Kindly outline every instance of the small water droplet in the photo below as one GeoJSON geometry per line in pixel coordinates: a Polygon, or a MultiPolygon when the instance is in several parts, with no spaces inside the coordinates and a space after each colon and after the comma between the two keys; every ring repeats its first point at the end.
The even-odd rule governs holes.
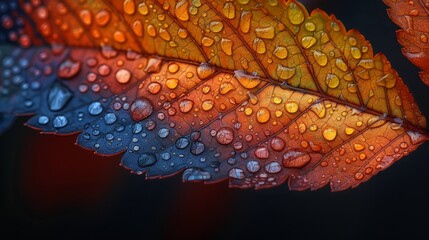
{"type": "Polygon", "coordinates": [[[318,50],[314,50],[316,51],[313,51],[313,55],[318,65],[322,66],[322,67],[327,65],[328,61],[328,58],[326,54],[318,50]]]}
{"type": "Polygon", "coordinates": [[[160,138],[166,138],[169,134],[170,133],[169,129],[163,128],[159,130],[158,133],[157,133],[160,138]]]}
{"type": "Polygon", "coordinates": [[[100,114],[103,110],[103,107],[100,102],[96,101],[97,102],[92,102],[88,107],[88,111],[91,115],[95,116],[100,114]]]}
{"type": "Polygon", "coordinates": [[[253,161],[249,161],[246,165],[246,167],[248,171],[254,173],[259,171],[260,169],[260,165],[257,161],[251,160],[253,161]]]}
{"type": "Polygon", "coordinates": [[[190,142],[187,138],[182,137],[177,139],[175,144],[176,148],[180,149],[184,149],[189,146],[190,142]]]}
{"type": "Polygon", "coordinates": [[[95,17],[95,21],[99,26],[103,26],[107,25],[111,18],[110,16],[110,12],[109,12],[105,10],[102,10],[98,12],[95,17]]]}
{"type": "Polygon", "coordinates": [[[131,74],[130,71],[129,71],[125,69],[121,69],[116,72],[116,81],[121,84],[125,84],[129,82],[131,78],[131,74]]]}
{"type": "Polygon", "coordinates": [[[269,109],[264,107],[262,107],[257,111],[256,116],[256,118],[259,123],[264,123],[268,122],[271,116],[269,109]]]}
{"type": "Polygon", "coordinates": [[[229,172],[229,177],[236,179],[241,179],[245,178],[245,176],[243,170],[239,168],[232,168],[229,172]]]}
{"type": "Polygon", "coordinates": [[[110,125],[116,122],[117,120],[117,118],[115,114],[113,113],[108,113],[104,116],[104,120],[107,125],[110,125]]]}
{"type": "Polygon", "coordinates": [[[290,101],[286,103],[285,106],[286,111],[293,114],[294,113],[296,113],[299,109],[299,107],[298,103],[297,103],[293,101],[290,101]]]}
{"type": "Polygon", "coordinates": [[[53,127],[56,128],[61,128],[65,127],[68,123],[68,121],[66,117],[61,115],[60,116],[56,116],[53,120],[53,127]]]}
{"type": "Polygon", "coordinates": [[[144,153],[145,154],[141,154],[138,159],[137,162],[139,166],[140,167],[142,168],[147,167],[153,165],[157,162],[156,156],[152,154],[148,154],[144,153]]]}
{"type": "Polygon", "coordinates": [[[332,141],[336,138],[337,134],[337,132],[335,128],[329,126],[324,129],[322,134],[324,138],[328,141],[332,141]]]}
{"type": "Polygon", "coordinates": [[[301,168],[307,165],[311,160],[310,154],[296,150],[290,150],[283,155],[283,165],[284,167],[293,168],[301,168]]]}
{"type": "Polygon", "coordinates": [[[276,173],[280,172],[282,168],[281,169],[281,165],[277,162],[272,162],[270,163],[269,163],[265,166],[265,170],[269,173],[276,173]]]}

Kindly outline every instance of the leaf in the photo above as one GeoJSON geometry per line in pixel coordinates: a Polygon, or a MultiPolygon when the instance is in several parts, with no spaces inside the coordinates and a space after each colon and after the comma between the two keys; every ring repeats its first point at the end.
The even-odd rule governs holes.
{"type": "Polygon", "coordinates": [[[429,7],[428,3],[423,3],[422,1],[394,0],[384,0],[385,4],[389,6],[388,13],[393,22],[403,29],[397,31],[397,37],[401,45],[404,47],[402,51],[403,53],[413,64],[421,69],[420,77],[425,84],[429,86],[429,43],[428,39],[429,35],[429,7]]]}
{"type": "Polygon", "coordinates": [[[184,181],[216,182],[229,179],[231,186],[263,188],[278,185],[288,180],[289,187],[296,190],[317,189],[328,184],[335,191],[357,186],[416,148],[428,139],[425,120],[404,83],[382,54],[373,55],[371,45],[355,30],[347,32],[339,21],[317,9],[311,15],[296,1],[164,1],[52,1],[23,3],[14,15],[25,13],[44,38],[28,33],[26,25],[19,30],[13,30],[34,44],[28,49],[6,45],[0,48],[2,80],[1,111],[3,115],[18,114],[36,114],[28,122],[29,126],[48,132],[67,134],[79,132],[78,144],[103,155],[123,154],[122,165],[133,172],[151,178],[167,177],[182,171],[184,181]],[[38,44],[48,42],[52,48],[38,44]]]}

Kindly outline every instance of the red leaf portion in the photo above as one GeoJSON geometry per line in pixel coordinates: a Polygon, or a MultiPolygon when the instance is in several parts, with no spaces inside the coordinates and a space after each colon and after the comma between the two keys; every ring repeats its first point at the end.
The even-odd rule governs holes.
{"type": "Polygon", "coordinates": [[[390,8],[388,10],[389,16],[396,24],[402,28],[402,30],[398,30],[397,33],[398,40],[403,47],[402,53],[415,65],[421,69],[420,76],[424,83],[429,86],[429,10],[429,2],[420,1],[398,0],[383,0],[390,8]]]}

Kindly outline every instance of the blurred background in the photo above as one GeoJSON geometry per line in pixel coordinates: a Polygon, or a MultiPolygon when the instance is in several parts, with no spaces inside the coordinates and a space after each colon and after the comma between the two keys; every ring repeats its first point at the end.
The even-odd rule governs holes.
{"type": "MultiPolygon", "coordinates": [[[[289,191],[286,185],[260,191],[250,190],[228,189],[226,182],[212,185],[193,183],[181,183],[180,175],[161,180],[146,181],[143,176],[132,175],[118,165],[120,157],[99,157],[74,145],[76,135],[64,137],[45,135],[23,126],[26,118],[20,118],[13,127],[0,137],[1,191],[1,235],[16,238],[26,236],[40,236],[68,238],[123,238],[130,237],[142,239],[165,238],[241,239],[247,237],[306,239],[320,238],[327,239],[383,239],[402,238],[413,239],[429,235],[429,173],[429,149],[427,144],[355,189],[333,193],[327,188],[313,192],[309,191],[299,192],[289,191]]],[[[425,116],[429,116],[429,90],[418,78],[418,71],[401,53],[395,34],[396,27],[386,15],[386,7],[381,0],[335,0],[323,1],[307,0],[303,3],[310,9],[321,8],[340,19],[348,29],[357,28],[372,44],[375,52],[383,52],[408,85],[425,116]]]]}

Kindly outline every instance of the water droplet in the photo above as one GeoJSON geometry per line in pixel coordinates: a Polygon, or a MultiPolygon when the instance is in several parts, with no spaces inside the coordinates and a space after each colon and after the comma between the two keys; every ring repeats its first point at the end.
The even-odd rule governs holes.
{"type": "Polygon", "coordinates": [[[227,94],[228,93],[233,90],[235,90],[235,88],[232,84],[228,82],[224,82],[223,84],[222,82],[219,88],[219,93],[223,95],[227,94]]]}
{"type": "Polygon", "coordinates": [[[203,45],[207,47],[211,46],[212,44],[213,46],[214,40],[211,38],[207,37],[203,37],[201,41],[202,45],[203,45]]]}
{"type": "Polygon", "coordinates": [[[180,149],[184,149],[189,146],[190,142],[187,138],[182,137],[177,139],[175,144],[176,148],[180,149]]]}
{"type": "Polygon", "coordinates": [[[158,133],[157,133],[160,138],[166,138],[169,134],[170,133],[169,129],[163,128],[159,130],[158,133]]]}
{"type": "Polygon", "coordinates": [[[264,123],[268,122],[271,116],[270,113],[269,109],[264,107],[262,107],[257,111],[256,116],[256,118],[259,123],[264,123]]]}
{"type": "Polygon", "coordinates": [[[125,13],[131,15],[135,13],[135,4],[134,0],[124,0],[123,5],[123,9],[125,13]]]}
{"type": "Polygon", "coordinates": [[[162,87],[163,86],[159,83],[157,82],[153,82],[149,84],[147,88],[148,92],[152,94],[156,94],[160,92],[162,87]]]}
{"type": "Polygon", "coordinates": [[[65,127],[68,123],[68,121],[66,117],[61,115],[60,116],[56,116],[53,121],[53,127],[56,128],[61,128],[65,127]]]}
{"type": "Polygon", "coordinates": [[[114,40],[119,43],[124,43],[126,40],[125,34],[121,31],[118,30],[114,32],[113,37],[114,40]]]}
{"type": "Polygon", "coordinates": [[[212,32],[217,33],[221,31],[222,31],[223,27],[223,23],[219,21],[212,21],[211,23],[210,21],[209,28],[212,32]]]}
{"type": "Polygon", "coordinates": [[[301,46],[302,44],[303,48],[308,49],[315,45],[317,41],[317,39],[315,37],[311,36],[306,36],[301,39],[301,46]]]}
{"type": "Polygon", "coordinates": [[[265,147],[258,147],[254,152],[255,156],[260,159],[268,159],[269,157],[269,152],[267,148],[265,147]]]}
{"type": "Polygon", "coordinates": [[[259,38],[266,39],[273,39],[275,35],[274,27],[273,26],[270,26],[266,27],[260,27],[255,29],[256,36],[259,38]]]}
{"type": "Polygon", "coordinates": [[[265,170],[269,173],[277,173],[281,171],[281,165],[277,162],[270,162],[272,163],[268,163],[265,167],[265,170]]]}
{"type": "Polygon", "coordinates": [[[78,74],[81,69],[81,62],[77,61],[73,61],[69,59],[67,59],[60,64],[57,72],[57,76],[60,78],[65,79],[69,79],[74,77],[78,74]]]}
{"type": "Polygon", "coordinates": [[[49,118],[47,116],[43,115],[42,115],[38,117],[38,124],[43,125],[45,125],[49,123],[49,118]]]}
{"type": "Polygon", "coordinates": [[[209,77],[215,73],[215,68],[208,64],[203,64],[205,63],[201,64],[197,67],[197,74],[199,78],[199,79],[203,80],[209,77]]]}
{"type": "Polygon", "coordinates": [[[337,136],[337,132],[335,128],[329,126],[324,129],[322,134],[325,139],[329,141],[333,141],[336,137],[337,136]]]}
{"type": "Polygon", "coordinates": [[[353,146],[356,151],[361,151],[365,149],[365,148],[366,147],[361,144],[355,143],[353,146]]]}
{"type": "Polygon", "coordinates": [[[82,21],[82,23],[88,26],[91,25],[92,21],[92,16],[90,11],[86,9],[82,9],[84,10],[81,10],[79,14],[80,18],[82,21]]]}
{"type": "Polygon", "coordinates": [[[60,83],[56,82],[52,86],[49,91],[48,95],[48,99],[49,109],[52,111],[59,111],[63,109],[71,99],[73,97],[73,93],[64,85],[60,83]]]}
{"type": "Polygon", "coordinates": [[[282,151],[285,147],[285,143],[283,139],[276,137],[275,137],[270,140],[270,142],[271,148],[276,151],[282,151]]]}
{"type": "Polygon", "coordinates": [[[362,180],[364,177],[363,173],[358,172],[358,173],[355,174],[354,177],[356,180],[362,180]]]}
{"type": "Polygon", "coordinates": [[[279,64],[278,63],[277,70],[277,74],[281,80],[287,80],[291,78],[295,75],[296,69],[294,68],[284,67],[283,65],[279,64]]]}
{"type": "Polygon", "coordinates": [[[156,29],[152,24],[149,24],[147,27],[147,31],[148,35],[152,37],[156,37],[157,34],[156,29]]]}
{"type": "Polygon", "coordinates": [[[144,70],[144,72],[149,73],[158,73],[160,70],[162,63],[162,59],[154,57],[150,58],[149,58],[148,62],[144,70]]]}
{"type": "Polygon", "coordinates": [[[201,106],[204,111],[207,111],[211,110],[214,106],[214,101],[210,100],[205,100],[204,102],[203,100],[202,106],[201,106]]]}
{"type": "Polygon", "coordinates": [[[230,56],[232,55],[232,51],[233,43],[230,39],[222,38],[220,43],[222,51],[227,55],[230,56]]]}
{"type": "Polygon", "coordinates": [[[250,29],[250,26],[252,17],[252,13],[248,11],[242,11],[241,17],[240,20],[240,30],[244,33],[248,33],[250,29]]]}
{"type": "Polygon", "coordinates": [[[348,68],[346,64],[341,58],[337,58],[336,61],[336,66],[341,70],[344,72],[347,72],[348,70],[348,68]]]}
{"type": "Polygon", "coordinates": [[[111,71],[111,69],[108,65],[104,64],[103,64],[99,66],[97,72],[98,70],[99,75],[105,77],[109,75],[111,71]]]}
{"type": "Polygon", "coordinates": [[[189,112],[193,108],[194,102],[191,100],[186,99],[186,100],[181,101],[179,105],[179,108],[181,112],[185,113],[189,112]]]}
{"type": "Polygon", "coordinates": [[[109,12],[105,10],[101,10],[96,14],[95,21],[99,26],[103,26],[107,25],[111,18],[109,12]]]}
{"type": "Polygon", "coordinates": [[[173,74],[177,72],[178,72],[179,68],[179,65],[175,63],[173,63],[168,66],[168,71],[173,74]]]}
{"type": "Polygon", "coordinates": [[[354,128],[346,127],[348,128],[344,128],[346,129],[344,130],[346,135],[352,135],[355,131],[355,129],[354,128]]]}
{"type": "Polygon", "coordinates": [[[177,88],[179,84],[179,80],[175,78],[169,78],[168,80],[167,78],[166,84],[167,88],[171,89],[175,89],[177,88]]]}
{"type": "Polygon", "coordinates": [[[274,51],[273,53],[277,58],[281,59],[285,59],[288,55],[288,51],[286,47],[282,46],[277,46],[274,51]]]}
{"type": "Polygon", "coordinates": [[[285,108],[287,112],[292,113],[292,114],[297,112],[299,110],[299,106],[298,103],[291,101],[289,103],[288,101],[285,105],[285,108]]]}
{"type": "Polygon", "coordinates": [[[220,144],[225,145],[230,144],[234,139],[234,133],[232,129],[228,127],[222,127],[217,131],[216,138],[217,142],[220,144]]]}
{"type": "Polygon", "coordinates": [[[328,74],[326,78],[326,83],[328,87],[333,89],[339,86],[340,82],[340,81],[337,75],[333,74],[328,74]]]}
{"type": "Polygon", "coordinates": [[[132,27],[132,28],[134,32],[137,36],[142,37],[143,35],[143,25],[141,21],[139,20],[137,20],[133,22],[132,27]]]}
{"type": "Polygon", "coordinates": [[[304,26],[306,30],[312,32],[316,30],[316,25],[312,22],[306,22],[304,26]]]}
{"type": "Polygon", "coordinates": [[[250,172],[254,173],[259,171],[260,170],[260,166],[258,162],[256,161],[252,161],[254,160],[250,161],[246,164],[247,171],[248,170],[250,172]]]}
{"type": "Polygon", "coordinates": [[[167,30],[163,28],[160,28],[159,31],[159,35],[162,39],[166,41],[170,41],[171,40],[171,36],[167,30]]]}
{"type": "Polygon", "coordinates": [[[264,54],[266,51],[266,47],[265,43],[262,39],[258,38],[255,38],[253,42],[253,47],[255,51],[259,54],[264,54]]]}
{"type": "Polygon", "coordinates": [[[304,14],[302,10],[301,10],[299,6],[298,6],[294,3],[290,3],[289,6],[288,10],[288,14],[287,14],[289,19],[291,23],[296,25],[301,24],[304,20],[304,14]]]}
{"type": "Polygon", "coordinates": [[[148,15],[149,11],[149,9],[145,2],[142,2],[138,4],[138,11],[140,14],[145,16],[148,15]]]}
{"type": "Polygon", "coordinates": [[[100,114],[103,110],[103,105],[102,107],[101,103],[96,101],[97,102],[92,102],[88,107],[88,111],[91,115],[95,116],[100,114]]]}
{"type": "Polygon", "coordinates": [[[328,58],[326,54],[318,50],[314,50],[316,51],[313,51],[313,55],[318,65],[322,66],[322,67],[327,65],[328,61],[328,58]]]}
{"type": "Polygon", "coordinates": [[[177,1],[175,8],[175,14],[178,19],[182,21],[188,21],[189,19],[189,14],[188,10],[189,6],[189,2],[186,0],[182,0],[178,2],[177,1]]]}
{"type": "Polygon", "coordinates": [[[143,98],[136,100],[132,103],[130,110],[132,119],[136,122],[140,121],[146,118],[151,115],[153,111],[153,107],[151,102],[147,99],[143,98]]]}
{"type": "Polygon", "coordinates": [[[137,161],[138,165],[142,168],[153,165],[155,164],[157,160],[155,155],[151,154],[148,153],[148,154],[145,153],[140,155],[137,161]]]}
{"type": "Polygon", "coordinates": [[[325,105],[321,102],[316,104],[311,108],[312,112],[313,112],[320,118],[324,118],[326,114],[326,110],[325,105]]]}
{"type": "Polygon", "coordinates": [[[223,7],[222,11],[225,17],[227,17],[229,19],[234,19],[235,17],[235,8],[234,4],[230,2],[226,2],[223,7]]]}
{"type": "Polygon", "coordinates": [[[350,49],[352,57],[355,59],[360,59],[362,57],[361,50],[360,52],[359,48],[355,47],[353,47],[350,49]]]}
{"type": "Polygon", "coordinates": [[[124,69],[121,69],[116,72],[116,81],[121,84],[125,84],[129,82],[131,78],[131,74],[128,70],[124,69]]]}
{"type": "Polygon", "coordinates": [[[205,146],[202,142],[198,141],[191,143],[191,150],[190,150],[192,154],[197,155],[198,155],[204,152],[205,148],[205,146]]]}
{"type": "Polygon", "coordinates": [[[245,178],[245,176],[243,170],[239,168],[232,168],[229,172],[229,177],[236,179],[241,179],[245,178]]]}
{"type": "Polygon", "coordinates": [[[240,83],[244,88],[248,89],[252,89],[256,87],[260,84],[261,81],[259,77],[252,75],[247,74],[243,71],[241,70],[237,70],[235,71],[234,72],[234,76],[240,83]]]}
{"type": "Polygon", "coordinates": [[[104,120],[107,125],[110,125],[116,122],[117,120],[117,118],[115,114],[113,113],[108,113],[104,116],[104,120]]]}
{"type": "Polygon", "coordinates": [[[197,181],[202,181],[207,180],[211,178],[211,174],[201,169],[195,168],[191,168],[187,169],[183,172],[182,179],[184,182],[197,181]]]}
{"type": "Polygon", "coordinates": [[[289,168],[301,168],[307,165],[311,160],[311,158],[309,154],[304,152],[294,150],[290,150],[283,155],[283,166],[289,168]]]}

